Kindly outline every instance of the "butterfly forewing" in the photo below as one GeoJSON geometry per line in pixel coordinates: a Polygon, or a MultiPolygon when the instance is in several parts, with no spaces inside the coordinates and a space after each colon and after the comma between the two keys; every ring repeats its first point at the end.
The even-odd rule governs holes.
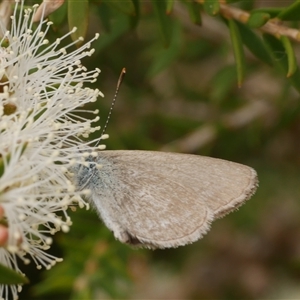
{"type": "Polygon", "coordinates": [[[243,165],[213,158],[193,155],[145,151],[101,151],[96,159],[101,166],[97,175],[92,178],[89,187],[92,191],[92,199],[94,204],[103,220],[120,241],[155,248],[175,247],[193,242],[206,233],[212,220],[223,215],[242,204],[255,192],[257,181],[256,173],[253,169],[243,165]]]}

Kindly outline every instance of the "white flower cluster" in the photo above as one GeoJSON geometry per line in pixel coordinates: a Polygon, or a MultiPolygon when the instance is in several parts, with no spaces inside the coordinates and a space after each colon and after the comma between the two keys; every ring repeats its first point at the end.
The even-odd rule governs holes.
{"type": "MultiPolygon", "coordinates": [[[[67,214],[67,207],[76,200],[80,206],[86,205],[67,176],[68,165],[75,161],[78,154],[95,149],[81,140],[100,128],[92,126],[97,119],[98,111],[84,111],[93,115],[93,119],[87,119],[76,114],[83,111],[82,105],[95,101],[99,96],[103,96],[100,91],[83,87],[84,83],[95,81],[100,70],[87,71],[81,63],[81,59],[92,54],[94,49],[90,49],[90,42],[73,51],[67,51],[75,42],[65,47],[60,47],[61,41],[70,36],[71,32],[51,44],[45,37],[52,23],[42,19],[36,26],[31,20],[38,6],[28,9],[23,9],[23,2],[16,2],[14,12],[11,18],[11,31],[7,30],[0,20],[0,208],[3,209],[8,235],[7,242],[0,249],[0,263],[21,273],[16,260],[19,256],[26,264],[33,260],[38,268],[45,267],[50,269],[59,259],[50,255],[46,251],[51,243],[51,235],[60,230],[67,232],[71,221],[67,214]]],[[[0,285],[0,297],[7,297],[7,293],[11,294],[16,300],[19,287],[0,285]]]]}

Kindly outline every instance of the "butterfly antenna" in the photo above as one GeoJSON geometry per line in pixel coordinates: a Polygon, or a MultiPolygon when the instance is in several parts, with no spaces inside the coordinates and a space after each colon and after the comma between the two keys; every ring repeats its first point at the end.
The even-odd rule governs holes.
{"type": "Polygon", "coordinates": [[[116,89],[111,106],[103,129],[99,139],[96,145],[96,146],[98,145],[100,141],[102,136],[104,135],[108,125],[108,123],[111,117],[112,111],[114,107],[118,94],[121,84],[126,73],[126,69],[124,67],[121,72],[118,80],[116,89]]]}

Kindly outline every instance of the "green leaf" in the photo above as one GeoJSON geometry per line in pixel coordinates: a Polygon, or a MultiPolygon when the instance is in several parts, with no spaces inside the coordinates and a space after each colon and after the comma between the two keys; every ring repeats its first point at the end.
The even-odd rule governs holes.
{"type": "Polygon", "coordinates": [[[101,37],[102,38],[97,39],[93,44],[93,46],[95,50],[95,55],[105,48],[110,45],[115,41],[127,31],[128,31],[130,27],[129,20],[127,16],[118,12],[118,14],[115,18],[114,22],[111,23],[111,27],[109,33],[102,32],[101,37]]]}
{"type": "Polygon", "coordinates": [[[238,26],[243,42],[248,49],[252,52],[252,54],[262,61],[270,65],[271,67],[273,64],[272,59],[268,51],[268,50],[263,42],[260,37],[259,37],[251,30],[248,27],[241,23],[237,22],[236,25],[238,26]]]}
{"type": "Polygon", "coordinates": [[[111,21],[115,19],[113,18],[115,13],[120,13],[120,12],[128,17],[129,17],[129,23],[126,21],[126,25],[130,24],[130,28],[135,28],[137,26],[140,16],[140,5],[139,0],[111,1],[113,0],[105,0],[100,3],[98,11],[99,11],[100,18],[107,31],[110,31],[111,23],[111,21]]]}
{"type": "Polygon", "coordinates": [[[172,12],[174,4],[175,1],[173,0],[167,0],[167,4],[166,13],[169,14],[172,12]]]}
{"type": "Polygon", "coordinates": [[[296,0],[295,2],[281,11],[277,16],[279,19],[287,21],[295,21],[300,20],[300,0],[296,0]]]}
{"type": "Polygon", "coordinates": [[[237,79],[239,88],[240,87],[242,83],[244,77],[245,69],[245,59],[242,40],[241,37],[238,27],[236,23],[233,19],[229,19],[228,22],[230,33],[233,49],[236,63],[237,79]]]}
{"type": "Polygon", "coordinates": [[[285,36],[281,36],[280,39],[285,49],[285,51],[287,55],[288,66],[287,75],[285,76],[290,77],[296,72],[297,68],[297,62],[293,47],[289,38],[285,36]]]}
{"type": "MultiPolygon", "coordinates": [[[[244,0],[240,1],[240,3],[239,8],[244,11],[252,11],[254,8],[256,0],[244,0]]],[[[227,4],[227,1],[226,2],[227,4]]]]}
{"type": "Polygon", "coordinates": [[[172,25],[170,17],[168,17],[166,13],[167,9],[166,3],[165,0],[155,1],[157,0],[152,0],[152,4],[154,8],[154,10],[159,22],[160,30],[163,42],[166,47],[170,44],[172,28],[171,27],[172,25]]]}
{"type": "Polygon", "coordinates": [[[147,73],[147,77],[151,78],[152,77],[164,69],[168,66],[180,55],[181,45],[181,27],[179,23],[175,21],[173,29],[173,37],[172,35],[171,43],[167,49],[161,49],[161,51],[156,51],[157,54],[154,57],[153,62],[147,73]]]}
{"type": "Polygon", "coordinates": [[[282,8],[274,7],[275,8],[269,7],[265,8],[263,8],[253,9],[251,13],[265,13],[269,14],[271,18],[273,18],[277,17],[277,16],[282,10],[282,8]]]}
{"type": "MultiPolygon", "coordinates": [[[[282,42],[274,37],[274,36],[267,34],[263,34],[263,37],[270,50],[270,52],[272,55],[274,65],[282,72],[285,74],[289,73],[288,72],[289,66],[287,54],[284,46],[282,42]]],[[[291,84],[300,92],[300,72],[298,68],[297,68],[295,72],[289,77],[288,78],[291,84]]]]}
{"type": "Polygon", "coordinates": [[[219,103],[228,96],[228,95],[233,88],[236,83],[236,67],[231,65],[230,66],[226,66],[218,71],[218,72],[213,78],[209,85],[211,88],[210,87],[211,93],[211,98],[215,103],[219,103]]]}
{"type": "Polygon", "coordinates": [[[258,28],[263,26],[270,18],[270,14],[263,12],[251,12],[249,18],[247,21],[247,25],[252,28],[258,28]]]}
{"type": "Polygon", "coordinates": [[[220,10],[220,7],[219,0],[205,0],[203,6],[206,13],[212,16],[214,16],[218,14],[220,10]]]}
{"type": "Polygon", "coordinates": [[[136,3],[130,0],[105,0],[102,2],[109,5],[113,8],[117,9],[123,13],[127,15],[134,16],[136,13],[136,3]]]}
{"type": "Polygon", "coordinates": [[[190,1],[184,1],[188,8],[189,14],[190,17],[193,23],[200,25],[202,24],[201,17],[201,6],[198,2],[190,1]]]}
{"type": "Polygon", "coordinates": [[[0,283],[5,285],[9,285],[24,284],[29,283],[29,281],[26,277],[19,273],[7,267],[0,264],[0,283]]]}
{"type": "Polygon", "coordinates": [[[69,29],[72,30],[75,26],[77,29],[71,36],[73,40],[74,41],[81,37],[85,37],[87,31],[89,16],[89,5],[88,0],[82,0],[78,1],[70,0],[68,2],[68,19],[69,29]]]}
{"type": "Polygon", "coordinates": [[[139,21],[140,15],[140,5],[139,0],[132,0],[132,2],[134,6],[135,11],[133,15],[129,17],[131,18],[130,19],[131,27],[134,28],[136,27],[139,21]]]}
{"type": "Polygon", "coordinates": [[[67,2],[64,2],[61,7],[49,15],[49,21],[50,19],[53,23],[53,26],[57,28],[60,25],[66,20],[67,11],[68,7],[67,2]]]}
{"type": "MultiPolygon", "coordinates": [[[[98,15],[99,15],[99,19],[102,25],[106,32],[110,32],[111,30],[111,23],[112,15],[110,7],[107,6],[105,2],[103,4],[103,2],[98,6],[96,7],[98,15]]],[[[101,35],[102,37],[102,34],[101,35]]]]}

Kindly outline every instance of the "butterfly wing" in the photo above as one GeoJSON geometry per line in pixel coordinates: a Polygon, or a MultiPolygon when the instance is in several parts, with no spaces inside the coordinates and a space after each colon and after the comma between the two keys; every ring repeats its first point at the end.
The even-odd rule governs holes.
{"type": "Polygon", "coordinates": [[[255,192],[257,185],[257,174],[252,168],[239,164],[223,160],[202,156],[183,154],[146,151],[101,151],[96,161],[100,164],[99,173],[92,179],[89,187],[92,191],[92,200],[105,224],[111,229],[119,240],[126,243],[140,245],[152,248],[160,248],[175,247],[193,242],[202,237],[209,229],[211,223],[215,218],[220,217],[243,204],[255,192]]]}

